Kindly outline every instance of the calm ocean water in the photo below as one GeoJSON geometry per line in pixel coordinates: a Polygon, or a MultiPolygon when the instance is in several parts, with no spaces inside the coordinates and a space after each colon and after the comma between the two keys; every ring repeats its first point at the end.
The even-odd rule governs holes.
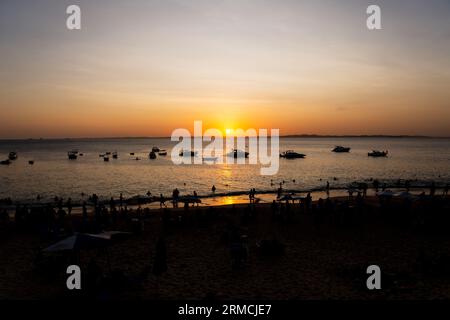
{"type": "Polygon", "coordinates": [[[168,139],[113,139],[0,141],[0,160],[6,159],[9,151],[17,151],[19,159],[8,166],[0,166],[0,198],[10,197],[16,200],[33,200],[39,194],[43,199],[52,198],[56,195],[80,200],[82,193],[88,194],[97,193],[101,198],[118,197],[120,192],[126,196],[143,195],[150,190],[154,196],[162,193],[168,196],[176,186],[182,193],[191,193],[195,190],[201,195],[209,194],[214,183],[218,193],[245,191],[253,187],[259,190],[267,190],[276,189],[278,182],[285,180],[285,188],[302,190],[323,187],[329,180],[332,187],[344,187],[352,182],[375,178],[392,184],[399,179],[417,180],[415,184],[424,184],[434,181],[439,184],[450,183],[450,139],[376,138],[282,138],[280,142],[280,151],[291,149],[308,155],[305,159],[289,160],[280,159],[280,169],[276,176],[261,176],[257,165],[173,165],[170,159],[170,149],[175,144],[168,139]],[[152,145],[169,150],[169,156],[151,160],[147,157],[152,145]],[[369,158],[366,153],[372,149],[389,150],[389,158],[369,158]],[[105,162],[98,155],[109,151],[118,151],[119,159],[105,162]],[[67,159],[67,151],[72,149],[77,149],[85,155],[74,162],[67,159]],[[336,145],[351,146],[351,153],[336,154],[330,151],[336,145]],[[30,159],[35,161],[34,165],[27,164],[30,159]],[[133,160],[137,155],[142,161],[133,160]],[[130,155],[131,151],[135,153],[134,157],[130,155]]]}

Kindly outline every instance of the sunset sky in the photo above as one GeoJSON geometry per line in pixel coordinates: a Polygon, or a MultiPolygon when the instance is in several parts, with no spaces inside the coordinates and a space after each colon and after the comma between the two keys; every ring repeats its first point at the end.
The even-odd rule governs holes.
{"type": "Polygon", "coordinates": [[[279,128],[281,134],[396,134],[450,136],[450,0],[415,1],[409,0],[369,1],[233,0],[51,1],[37,0],[21,1],[1,0],[0,8],[0,138],[36,138],[132,136],[168,136],[176,127],[192,128],[194,120],[204,120],[204,128],[279,128]],[[77,31],[66,30],[66,7],[71,4],[79,4],[82,11],[82,29],[77,31]],[[378,4],[382,11],[382,30],[370,31],[366,28],[366,9],[369,4],[378,4]]]}

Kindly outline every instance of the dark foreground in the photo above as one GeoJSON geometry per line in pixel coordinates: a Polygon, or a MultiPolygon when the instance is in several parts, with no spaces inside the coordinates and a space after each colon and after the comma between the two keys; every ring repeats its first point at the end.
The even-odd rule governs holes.
{"type": "Polygon", "coordinates": [[[4,217],[1,223],[0,248],[0,299],[161,299],[198,299],[221,300],[247,299],[260,300],[347,299],[450,299],[450,222],[449,197],[424,197],[414,199],[386,198],[344,199],[298,204],[259,204],[201,208],[193,207],[176,209],[117,211],[85,216],[27,217],[17,222],[4,217]],[[41,249],[77,231],[94,233],[102,230],[118,230],[131,232],[110,241],[106,246],[92,246],[70,251],[42,253],[41,249]],[[82,271],[82,289],[70,291],[66,288],[66,267],[71,264],[79,264],[82,271]],[[369,265],[378,265],[381,269],[381,290],[367,290],[366,283],[368,276],[366,270],[369,265]]]}

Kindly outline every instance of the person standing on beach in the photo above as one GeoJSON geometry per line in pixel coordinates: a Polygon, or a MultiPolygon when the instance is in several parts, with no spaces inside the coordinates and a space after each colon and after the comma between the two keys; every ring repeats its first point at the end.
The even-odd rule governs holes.
{"type": "Polygon", "coordinates": [[[88,214],[86,204],[86,202],[83,202],[82,207],[82,219],[84,223],[87,223],[88,219],[88,214]]]}
{"type": "Polygon", "coordinates": [[[434,181],[433,181],[430,187],[430,196],[434,196],[435,194],[436,189],[434,181]]]}
{"type": "Polygon", "coordinates": [[[379,182],[378,180],[374,180],[373,182],[373,186],[376,192],[378,192],[379,188],[379,182]]]}
{"type": "Polygon", "coordinates": [[[178,200],[180,192],[179,191],[176,187],[173,191],[172,195],[173,201],[173,206],[174,208],[178,207],[178,200]]]}
{"type": "Polygon", "coordinates": [[[165,206],[166,208],[165,199],[162,193],[160,195],[160,207],[161,209],[164,204],[164,208],[165,206]]]}
{"type": "Polygon", "coordinates": [[[446,184],[445,189],[444,187],[443,195],[446,196],[448,195],[449,188],[449,184],[446,184]]]}
{"type": "Polygon", "coordinates": [[[199,200],[197,192],[194,190],[193,194],[194,198],[194,200],[197,206],[199,205],[199,200]]]}
{"type": "Polygon", "coordinates": [[[215,193],[216,189],[215,185],[213,185],[211,191],[212,189],[212,193],[215,193]]]}
{"type": "Polygon", "coordinates": [[[326,192],[328,199],[330,195],[330,186],[329,181],[327,181],[326,188],[326,192]]]}
{"type": "Polygon", "coordinates": [[[123,195],[121,192],[119,198],[119,204],[121,210],[123,206],[123,195]]]}
{"type": "Polygon", "coordinates": [[[66,204],[68,211],[68,215],[71,215],[72,209],[72,201],[70,197],[69,197],[66,203],[66,204]]]}

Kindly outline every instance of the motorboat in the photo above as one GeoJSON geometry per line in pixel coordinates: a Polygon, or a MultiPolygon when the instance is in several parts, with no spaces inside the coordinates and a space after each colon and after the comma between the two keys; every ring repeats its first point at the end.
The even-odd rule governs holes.
{"type": "Polygon", "coordinates": [[[152,159],[156,159],[156,153],[153,151],[151,151],[149,155],[149,158],[152,159]]]}
{"type": "Polygon", "coordinates": [[[8,159],[5,160],[1,161],[0,160],[0,165],[10,165],[11,163],[12,162],[8,159]]]}
{"type": "Polygon", "coordinates": [[[249,154],[249,152],[236,149],[233,149],[232,151],[227,154],[227,156],[237,158],[248,158],[249,154]]]}
{"type": "Polygon", "coordinates": [[[332,152],[341,153],[346,153],[350,152],[351,148],[350,147],[336,146],[335,147],[332,151],[332,152]]]}
{"type": "Polygon", "coordinates": [[[155,146],[153,148],[152,146],[152,151],[156,153],[160,151],[160,148],[159,148],[155,146]]]}
{"type": "Polygon", "coordinates": [[[193,157],[197,156],[198,152],[196,151],[190,151],[182,150],[181,152],[180,150],[179,156],[182,157],[189,157],[187,156],[193,157]]]}
{"type": "Polygon", "coordinates": [[[288,159],[292,159],[303,158],[307,155],[299,153],[298,153],[292,150],[288,150],[280,154],[280,157],[288,159]]]}
{"type": "Polygon", "coordinates": [[[113,152],[112,155],[113,159],[118,159],[118,153],[117,152],[113,152]]]}
{"type": "Polygon", "coordinates": [[[388,153],[387,149],[386,151],[373,150],[373,151],[368,153],[368,156],[371,157],[387,157],[388,153]]]}
{"type": "Polygon", "coordinates": [[[167,151],[165,150],[160,150],[158,153],[158,155],[163,156],[167,156],[167,151]]]}
{"type": "Polygon", "coordinates": [[[103,158],[105,162],[108,162],[109,161],[109,157],[107,156],[106,156],[103,158]]]}
{"type": "Polygon", "coordinates": [[[76,160],[78,156],[78,153],[73,151],[69,151],[68,154],[68,158],[71,160],[76,160]]]}
{"type": "Polygon", "coordinates": [[[17,159],[18,156],[16,152],[10,152],[8,156],[8,159],[12,161],[17,159]]]}
{"type": "Polygon", "coordinates": [[[131,152],[130,155],[134,156],[136,154],[133,152],[131,152]]]}

